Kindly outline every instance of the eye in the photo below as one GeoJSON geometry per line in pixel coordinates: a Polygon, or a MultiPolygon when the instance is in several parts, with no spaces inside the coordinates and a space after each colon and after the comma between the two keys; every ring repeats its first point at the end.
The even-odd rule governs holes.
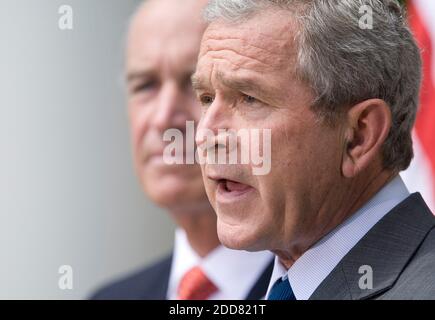
{"type": "Polygon", "coordinates": [[[132,93],[148,92],[149,91],[157,87],[158,84],[157,81],[145,81],[133,86],[132,93]]]}
{"type": "Polygon", "coordinates": [[[247,95],[244,95],[243,99],[245,100],[243,101],[249,104],[250,104],[254,103],[259,101],[255,98],[255,97],[247,95]]]}
{"type": "Polygon", "coordinates": [[[199,100],[202,106],[208,106],[212,104],[214,100],[214,97],[210,95],[206,94],[202,95],[200,95],[199,100]]]}
{"type": "Polygon", "coordinates": [[[263,102],[254,97],[249,95],[243,95],[242,98],[242,103],[249,106],[256,106],[263,103],[263,102]]]}

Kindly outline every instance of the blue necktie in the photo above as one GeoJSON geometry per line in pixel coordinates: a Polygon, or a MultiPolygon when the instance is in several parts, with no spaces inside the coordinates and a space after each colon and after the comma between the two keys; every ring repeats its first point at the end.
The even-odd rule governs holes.
{"type": "Polygon", "coordinates": [[[285,279],[279,278],[275,283],[272,288],[270,292],[267,300],[296,300],[296,298],[291,287],[289,282],[287,278],[285,279]]]}

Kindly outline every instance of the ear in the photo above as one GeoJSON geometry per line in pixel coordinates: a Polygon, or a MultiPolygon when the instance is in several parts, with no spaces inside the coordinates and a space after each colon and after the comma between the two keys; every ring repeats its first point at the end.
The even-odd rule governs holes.
{"type": "Polygon", "coordinates": [[[354,177],[362,171],[372,162],[378,159],[383,145],[387,138],[392,125],[392,118],[390,109],[386,102],[380,99],[371,99],[362,102],[350,108],[347,114],[347,118],[345,130],[345,143],[343,147],[342,171],[344,176],[348,178],[354,177]]]}

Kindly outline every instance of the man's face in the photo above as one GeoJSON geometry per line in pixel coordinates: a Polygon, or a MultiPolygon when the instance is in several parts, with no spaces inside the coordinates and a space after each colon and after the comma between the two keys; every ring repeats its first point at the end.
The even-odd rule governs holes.
{"type": "MultiPolygon", "coordinates": [[[[218,129],[271,129],[271,153],[272,169],[268,175],[254,175],[251,164],[223,165],[202,164],[203,175],[207,193],[218,217],[218,235],[224,245],[236,249],[259,250],[280,250],[290,247],[302,247],[311,241],[311,236],[330,223],[331,216],[323,213],[323,200],[331,189],[341,178],[340,165],[341,161],[340,130],[330,128],[320,120],[309,107],[314,97],[309,87],[297,80],[294,73],[297,50],[292,39],[295,29],[288,12],[267,10],[244,22],[235,24],[219,20],[210,24],[203,37],[196,74],[193,76],[196,91],[203,110],[198,132],[206,128],[212,130],[218,139],[218,129]]],[[[197,144],[202,143],[201,137],[197,134],[197,144]]]]}
{"type": "Polygon", "coordinates": [[[204,28],[200,20],[200,7],[197,1],[185,1],[183,6],[177,1],[159,1],[147,2],[134,19],[130,30],[127,54],[128,104],[135,166],[144,189],[151,199],[159,205],[170,209],[174,207],[180,208],[200,202],[208,203],[202,181],[200,167],[196,165],[168,165],[163,159],[163,151],[169,142],[163,142],[163,133],[168,129],[178,129],[185,133],[186,121],[199,119],[201,110],[191,87],[190,78],[195,69],[200,41],[204,28]]]}

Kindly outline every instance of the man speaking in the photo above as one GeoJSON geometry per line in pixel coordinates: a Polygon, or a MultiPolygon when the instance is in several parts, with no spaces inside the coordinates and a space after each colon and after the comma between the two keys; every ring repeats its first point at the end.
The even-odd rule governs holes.
{"type": "MultiPolygon", "coordinates": [[[[179,129],[186,137],[186,122],[199,120],[201,111],[190,83],[190,78],[195,69],[201,37],[205,27],[201,17],[206,0],[147,0],[139,7],[130,24],[126,54],[126,66],[128,93],[128,107],[135,167],[145,194],[156,204],[167,210],[177,226],[173,251],[165,258],[101,289],[94,295],[93,299],[142,299],[223,300],[256,300],[264,297],[270,278],[274,256],[269,252],[258,252],[252,253],[227,249],[220,245],[216,231],[216,216],[206,196],[199,166],[194,164],[169,164],[165,162],[163,154],[169,143],[162,139],[167,130],[179,129]]],[[[186,151],[181,157],[188,156],[186,151]]]]}
{"type": "Polygon", "coordinates": [[[267,297],[272,300],[337,299],[435,299],[435,219],[419,194],[409,194],[398,173],[407,168],[413,156],[411,133],[418,105],[421,76],[421,58],[401,7],[396,0],[214,0],[208,5],[205,15],[209,23],[202,40],[197,69],[192,81],[202,108],[202,117],[198,127],[197,144],[211,154],[220,151],[233,152],[226,145],[228,131],[251,130],[271,130],[271,171],[266,174],[256,176],[252,162],[231,164],[208,162],[201,164],[207,194],[217,214],[217,227],[220,240],[230,248],[254,251],[271,250],[277,255],[267,297]],[[204,131],[213,132],[213,140],[205,143],[204,131]]]}

